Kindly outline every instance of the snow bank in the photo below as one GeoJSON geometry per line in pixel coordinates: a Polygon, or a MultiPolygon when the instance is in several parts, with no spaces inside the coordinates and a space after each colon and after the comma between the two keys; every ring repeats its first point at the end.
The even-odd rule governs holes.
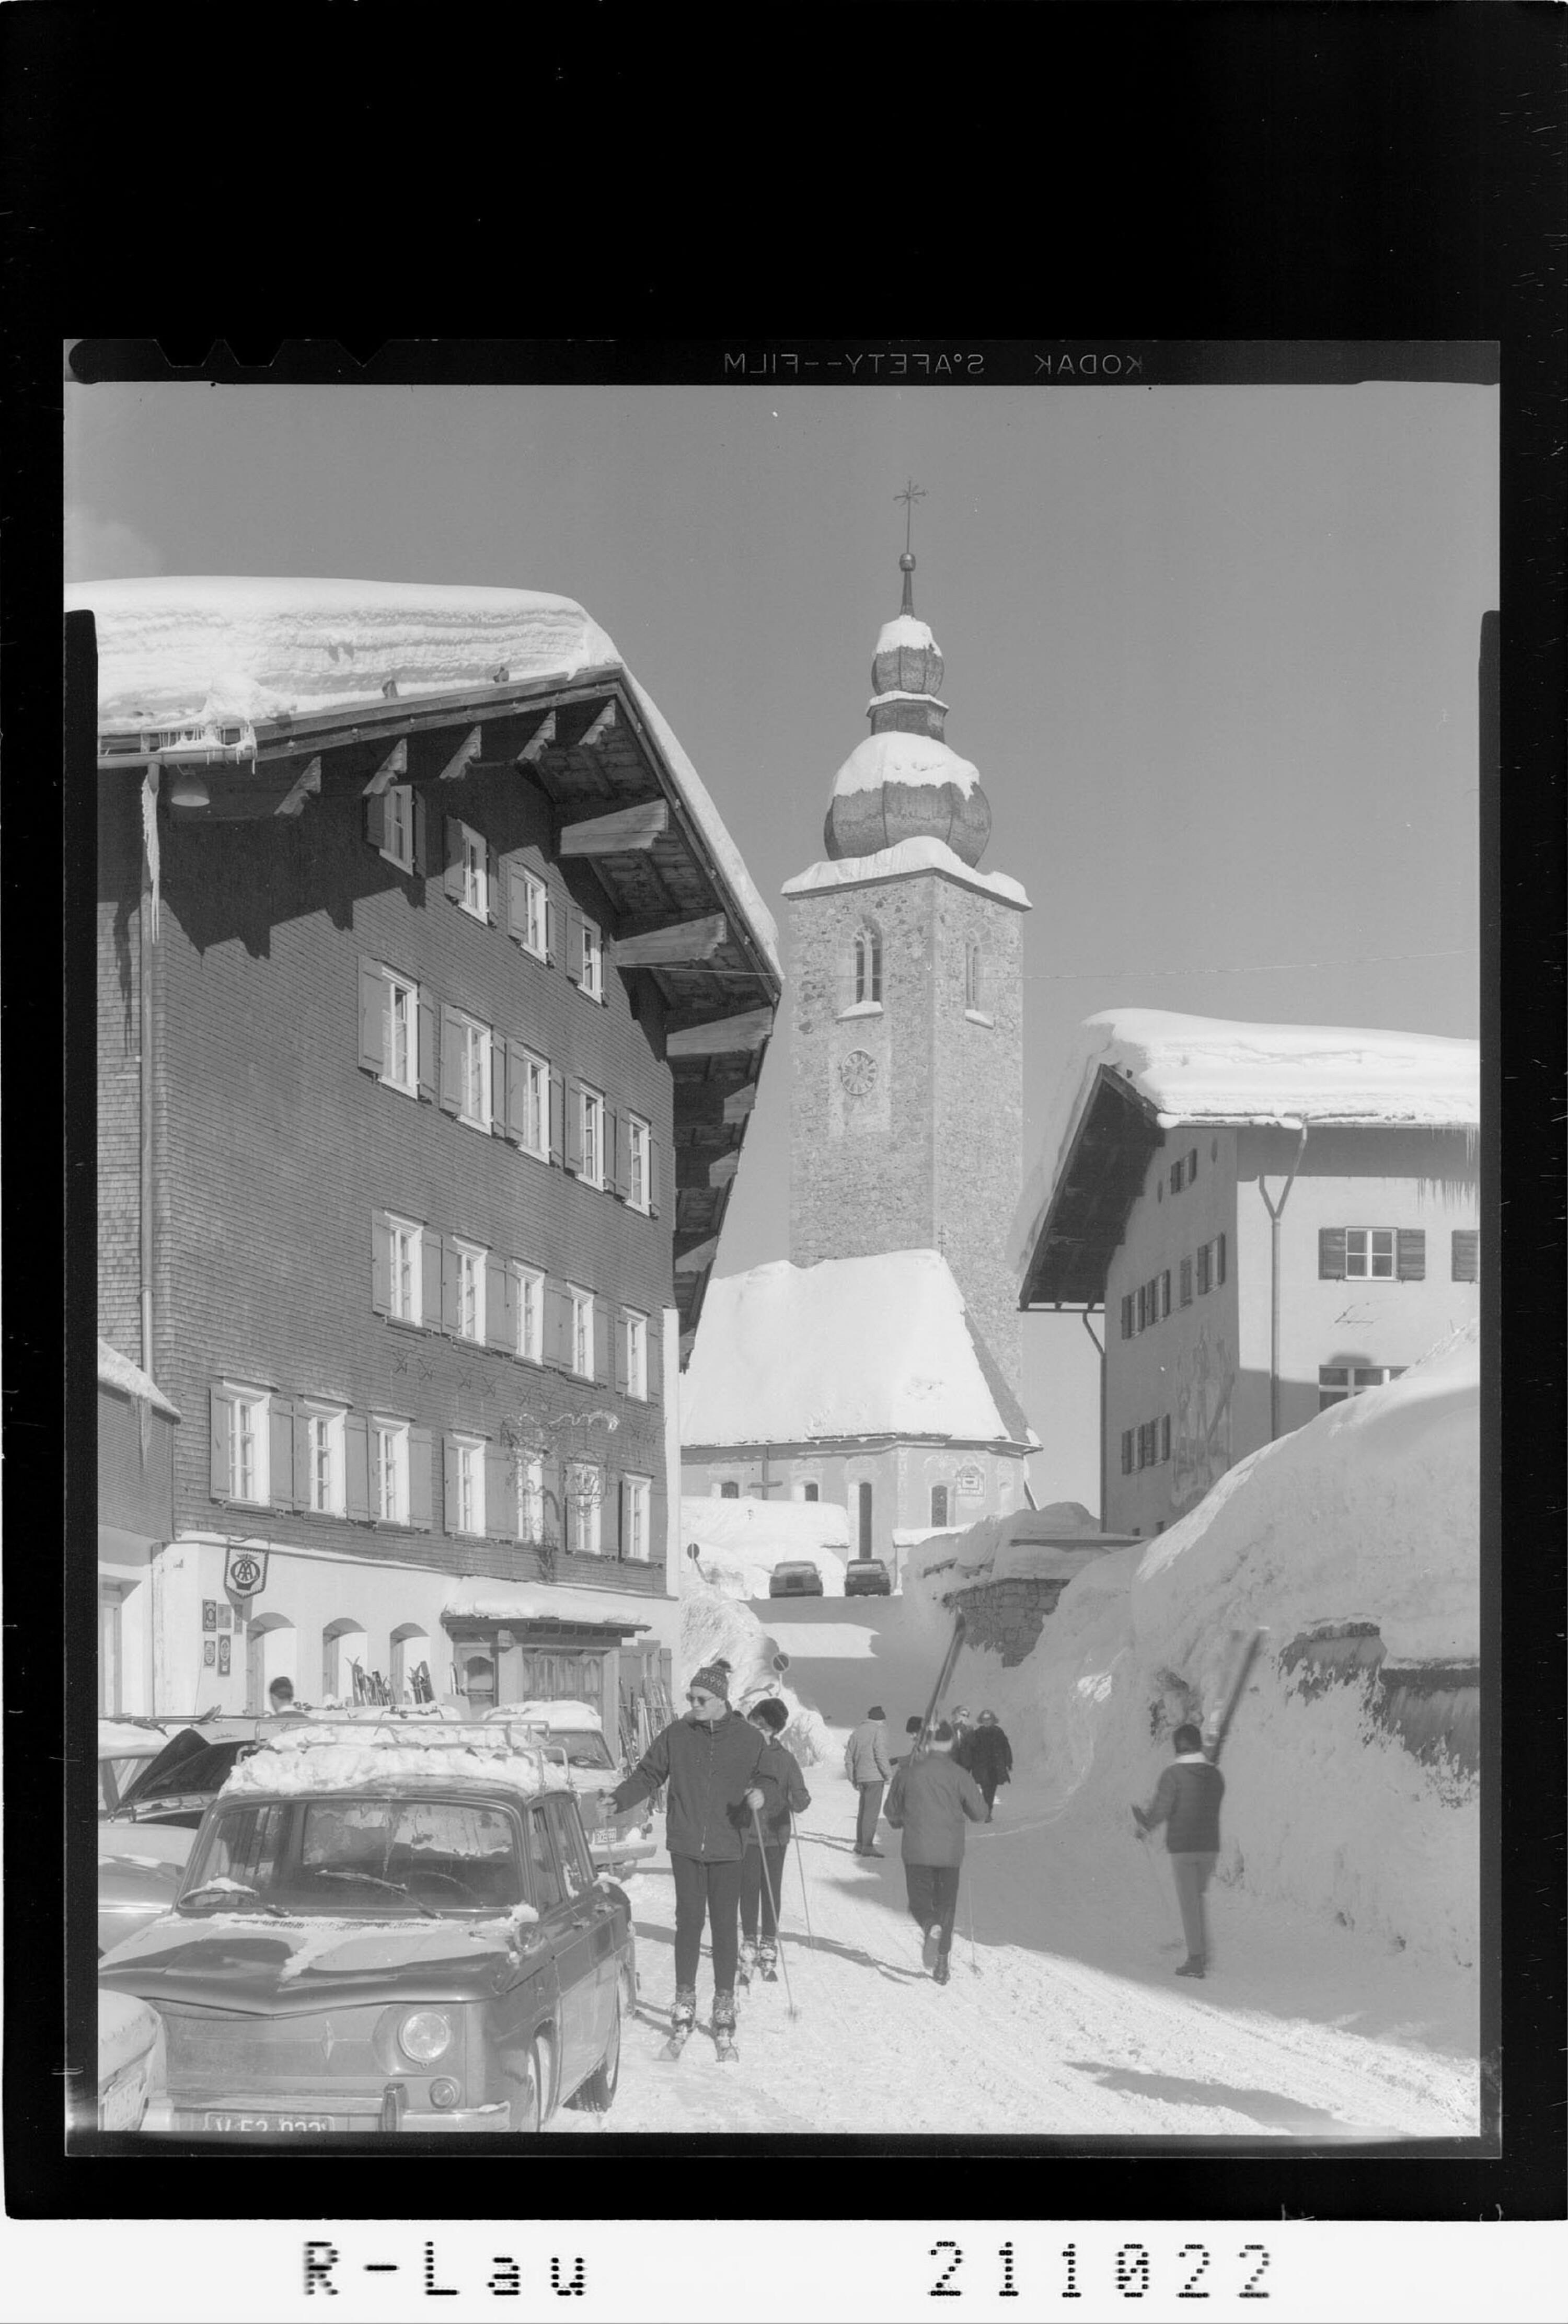
{"type": "Polygon", "coordinates": [[[875,733],[862,741],[840,767],[832,791],[835,798],[879,789],[889,783],[927,788],[951,785],[968,798],[979,780],[979,770],[936,737],[899,731],[875,733]]]}
{"type": "Polygon", "coordinates": [[[413,1779],[437,1783],[469,1781],[503,1784],[530,1796],[571,1786],[564,1771],[544,1760],[542,1753],[517,1750],[503,1729],[493,1749],[472,1743],[449,1748],[410,1745],[401,1732],[367,1736],[364,1741],[347,1744],[337,1740],[337,1729],[304,1726],[236,1763],[223,1786],[224,1797],[254,1793],[281,1794],[337,1792],[413,1779]]]}
{"type": "Polygon", "coordinates": [[[1022,884],[1005,874],[982,872],[964,862],[945,841],[926,835],[902,840],[896,844],[864,856],[817,862],[783,884],[785,896],[900,878],[915,872],[932,871],[1026,909],[1031,908],[1022,884]]]}
{"type": "Polygon", "coordinates": [[[729,1700],[742,1713],[765,1694],[784,1701],[791,1715],[781,1738],[804,1766],[826,1759],[833,1749],[826,1726],[816,1710],[804,1705],[773,1665],[779,1649],[749,1607],[701,1584],[687,1591],[682,1599],[680,1640],[675,1658],[675,1703],[683,1710],[686,1687],[696,1670],[717,1659],[727,1663],[730,1669],[729,1700]]]}
{"type": "MultiPolygon", "coordinates": [[[[1099,1556],[1065,1588],[1032,1656],[1010,1672],[991,1653],[961,1654],[950,1697],[998,1711],[1023,1775],[1045,1782],[1056,1812],[1113,1849],[1130,1844],[1128,1803],[1150,1796],[1176,1722],[1214,1711],[1231,1631],[1261,1626],[1266,1638],[1226,1747],[1221,1880],[1380,1936],[1392,1948],[1466,1967],[1477,1960],[1479,1810],[1476,1784],[1450,1764],[1427,1765],[1374,1719],[1365,1681],[1312,1685],[1281,1668],[1280,1654],[1305,1633],[1358,1621],[1378,1626],[1390,1667],[1479,1661],[1479,1347],[1472,1325],[1386,1387],[1349,1400],[1236,1466],[1185,1520],[1155,1540],[1099,1556]]],[[[909,1575],[905,1600],[938,1653],[951,1618],[937,1601],[952,1574],[909,1575]]]]}
{"type": "Polygon", "coordinates": [[[789,1559],[808,1559],[819,1567],[826,1596],[843,1596],[844,1566],[851,1551],[848,1511],[833,1504],[769,1501],[753,1499],[726,1499],[715,1496],[683,1496],[680,1518],[682,1548],[697,1547],[698,1561],[683,1560],[682,1573],[699,1573],[703,1581],[731,1597],[765,1598],[773,1567],[789,1559]]]}
{"type": "Polygon", "coordinates": [[[775,973],[781,975],[776,926],[706,787],[657,706],[623,662],[613,641],[575,600],[530,590],[350,579],[198,576],[146,577],[68,585],[66,607],[94,612],[98,636],[100,726],[126,727],[190,718],[297,719],[382,699],[385,685],[395,680],[398,699],[576,677],[588,669],[622,676],[665,760],[685,807],[775,973]]]}
{"type": "Polygon", "coordinates": [[[825,1261],[803,1269],[783,1260],[710,1282],[687,1372],[682,1407],[682,1437],[687,1447],[797,1442],[818,1438],[874,1434],[938,1436],[981,1443],[1016,1441],[998,1407],[969,1333],[963,1298],[945,1260],[933,1250],[910,1250],[825,1261]]]}

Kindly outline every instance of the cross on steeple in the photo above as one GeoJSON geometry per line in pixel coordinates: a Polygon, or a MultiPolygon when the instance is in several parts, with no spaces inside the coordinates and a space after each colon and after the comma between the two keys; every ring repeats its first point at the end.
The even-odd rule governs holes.
{"type": "Polygon", "coordinates": [[[906,555],[911,550],[912,505],[916,500],[927,496],[924,488],[918,487],[909,478],[903,492],[894,495],[895,501],[905,503],[907,514],[906,540],[906,555]]]}

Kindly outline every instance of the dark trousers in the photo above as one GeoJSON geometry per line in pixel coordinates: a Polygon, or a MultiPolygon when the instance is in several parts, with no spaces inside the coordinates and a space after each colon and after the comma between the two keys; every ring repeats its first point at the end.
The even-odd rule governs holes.
{"type": "Polygon", "coordinates": [[[776,1905],[780,1897],[783,1869],[788,1845],[787,1840],[776,1847],[769,1846],[764,1851],[753,1847],[747,1849],[742,1859],[740,1905],[741,1930],[747,1942],[757,1938],[760,1909],[763,1938],[773,1938],[777,1932],[776,1905]],[[766,1856],[766,1882],[762,1877],[764,1852],[766,1856]]]}
{"type": "Polygon", "coordinates": [[[857,1851],[864,1853],[873,1844],[885,1787],[881,1780],[858,1784],[859,1802],[855,1844],[857,1851]]]}
{"type": "Polygon", "coordinates": [[[924,1865],[905,1861],[905,1868],[909,1913],[924,1931],[935,1922],[939,1924],[939,1955],[945,1959],[950,1951],[960,1882],[960,1867],[924,1865]]]}
{"type": "Polygon", "coordinates": [[[671,1862],[676,1891],[676,1981],[678,1989],[696,1987],[705,1917],[709,1922],[715,1992],[726,1992],[733,1989],[738,1952],[737,1913],[743,1866],[739,1858],[718,1863],[672,1853],[671,1862]]]}
{"type": "Polygon", "coordinates": [[[998,1786],[998,1778],[994,1776],[982,1776],[976,1778],[977,1783],[984,1802],[989,1818],[992,1809],[994,1799],[998,1786]]]}

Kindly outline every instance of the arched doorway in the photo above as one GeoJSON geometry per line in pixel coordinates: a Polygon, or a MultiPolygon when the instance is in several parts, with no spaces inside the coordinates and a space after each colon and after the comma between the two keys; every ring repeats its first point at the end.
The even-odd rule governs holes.
{"type": "Polygon", "coordinates": [[[263,1716],[268,1710],[268,1689],[272,1680],[281,1676],[296,1681],[296,1636],[293,1624],[279,1614],[266,1614],[252,1619],[246,1630],[246,1711],[263,1716]]]}
{"type": "Polygon", "coordinates": [[[392,1630],[390,1642],[390,1683],[394,1704],[415,1700],[414,1674],[423,1666],[428,1672],[430,1659],[429,1634],[418,1625],[403,1623],[392,1630]]]}
{"type": "Polygon", "coordinates": [[[367,1649],[366,1635],[364,1625],[357,1618],[341,1617],[325,1626],[322,1634],[321,1694],[322,1702],[337,1701],[348,1705],[355,1700],[354,1665],[364,1666],[367,1649]]]}

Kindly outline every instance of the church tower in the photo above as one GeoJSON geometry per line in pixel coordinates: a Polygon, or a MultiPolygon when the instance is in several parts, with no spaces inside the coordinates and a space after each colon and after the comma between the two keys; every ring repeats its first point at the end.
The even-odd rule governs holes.
{"type": "Polygon", "coordinates": [[[790,1259],[797,1267],[895,1250],[934,1250],[948,1262],[978,1339],[1016,1398],[1021,1388],[1018,1290],[1004,1257],[1022,1178],[1021,918],[1029,902],[1018,881],[978,869],[991,832],[991,811],[976,770],[945,742],[944,661],[930,628],[913,611],[914,556],[905,548],[901,612],[880,631],[873,660],[869,733],[838,770],[825,826],[826,858],[785,884],[790,929],[793,1061],[790,1259]]]}

